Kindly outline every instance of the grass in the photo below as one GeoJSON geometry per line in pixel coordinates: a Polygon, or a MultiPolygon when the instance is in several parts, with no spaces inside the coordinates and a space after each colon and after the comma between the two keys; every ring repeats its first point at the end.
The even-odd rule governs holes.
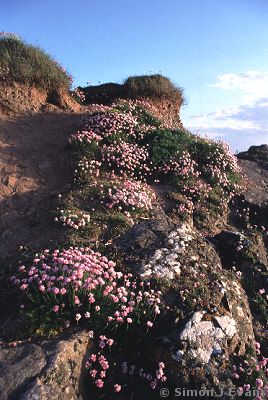
{"type": "Polygon", "coordinates": [[[14,35],[5,35],[0,36],[0,81],[11,82],[26,83],[45,90],[58,89],[70,90],[71,76],[48,54],[40,48],[26,43],[14,35]]]}
{"type": "Polygon", "coordinates": [[[174,101],[179,101],[182,105],[184,101],[183,94],[183,90],[180,88],[175,86],[168,78],[158,74],[154,75],[134,76],[127,78],[124,84],[125,91],[129,94],[131,98],[135,98],[146,97],[159,99],[164,98],[174,101]]]}
{"type": "Polygon", "coordinates": [[[133,99],[150,98],[155,100],[164,99],[168,100],[172,103],[179,103],[180,107],[184,102],[183,89],[172,83],[169,78],[166,77],[159,74],[154,75],[130,76],[121,84],[108,83],[97,86],[90,86],[83,88],[86,98],[86,103],[97,103],[108,104],[118,98],[133,99]]]}

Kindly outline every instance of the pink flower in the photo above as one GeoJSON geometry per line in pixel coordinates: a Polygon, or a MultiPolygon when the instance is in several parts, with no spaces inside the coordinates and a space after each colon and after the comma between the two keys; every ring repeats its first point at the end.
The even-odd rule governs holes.
{"type": "Polygon", "coordinates": [[[99,379],[95,381],[95,385],[99,388],[101,388],[105,385],[104,384],[103,380],[99,379]]]}
{"type": "Polygon", "coordinates": [[[26,290],[28,288],[28,284],[22,284],[20,287],[21,290],[26,290]]]}
{"type": "Polygon", "coordinates": [[[93,369],[92,371],[91,369],[89,373],[92,378],[95,378],[97,374],[97,370],[93,369]]]}
{"type": "Polygon", "coordinates": [[[258,389],[263,387],[264,384],[262,379],[256,379],[255,383],[258,389]]]}
{"type": "Polygon", "coordinates": [[[107,342],[108,346],[112,346],[114,342],[114,340],[112,339],[108,339],[107,342]]]}
{"type": "Polygon", "coordinates": [[[147,324],[146,324],[148,328],[152,328],[153,324],[151,321],[147,321],[147,324]]]}
{"type": "Polygon", "coordinates": [[[59,310],[59,307],[60,306],[56,305],[53,307],[53,310],[56,314],[59,310]]]}
{"type": "Polygon", "coordinates": [[[45,290],[45,286],[44,285],[40,285],[39,287],[39,291],[44,292],[45,290]]]}
{"type": "Polygon", "coordinates": [[[117,393],[121,391],[121,385],[119,384],[115,384],[114,387],[114,391],[117,393]]]}

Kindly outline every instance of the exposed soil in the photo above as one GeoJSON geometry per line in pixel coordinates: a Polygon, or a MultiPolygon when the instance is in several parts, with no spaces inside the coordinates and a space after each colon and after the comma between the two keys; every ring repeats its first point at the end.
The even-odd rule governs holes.
{"type": "Polygon", "coordinates": [[[76,129],[82,114],[63,113],[59,112],[37,113],[27,116],[15,118],[1,118],[0,123],[0,253],[0,258],[7,258],[17,252],[20,246],[26,244],[34,249],[48,245],[58,234],[58,228],[52,220],[50,212],[52,203],[57,194],[64,190],[70,181],[71,173],[70,153],[68,149],[68,138],[76,129]]]}

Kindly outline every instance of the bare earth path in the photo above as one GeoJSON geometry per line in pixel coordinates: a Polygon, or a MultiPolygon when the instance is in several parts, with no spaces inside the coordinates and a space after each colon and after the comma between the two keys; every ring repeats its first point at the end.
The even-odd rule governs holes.
{"type": "Polygon", "coordinates": [[[70,154],[68,150],[68,138],[77,128],[81,114],[75,114],[59,112],[55,113],[38,113],[27,116],[15,118],[0,119],[0,259],[15,255],[21,245],[26,245],[36,249],[53,241],[57,236],[58,227],[53,223],[49,211],[57,193],[63,190],[70,181],[71,176],[70,159],[70,154]]]}

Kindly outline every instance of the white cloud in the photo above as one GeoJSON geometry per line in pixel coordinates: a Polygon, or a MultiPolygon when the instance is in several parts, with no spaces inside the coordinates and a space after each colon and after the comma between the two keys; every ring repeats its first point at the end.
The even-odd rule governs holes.
{"type": "Polygon", "coordinates": [[[268,143],[268,72],[264,73],[259,71],[247,71],[249,72],[238,74],[225,74],[218,77],[216,83],[209,85],[215,88],[223,90],[230,90],[232,91],[239,90],[242,96],[240,104],[236,107],[227,109],[225,108],[213,111],[209,113],[190,116],[186,127],[195,132],[201,134],[205,134],[215,138],[221,137],[230,144],[233,150],[245,150],[250,146],[264,143],[268,143]]]}
{"type": "Polygon", "coordinates": [[[239,91],[243,96],[244,101],[249,102],[267,96],[268,90],[268,72],[254,71],[246,71],[248,72],[237,74],[224,74],[217,77],[217,82],[209,85],[209,86],[231,91],[239,91]]]}

